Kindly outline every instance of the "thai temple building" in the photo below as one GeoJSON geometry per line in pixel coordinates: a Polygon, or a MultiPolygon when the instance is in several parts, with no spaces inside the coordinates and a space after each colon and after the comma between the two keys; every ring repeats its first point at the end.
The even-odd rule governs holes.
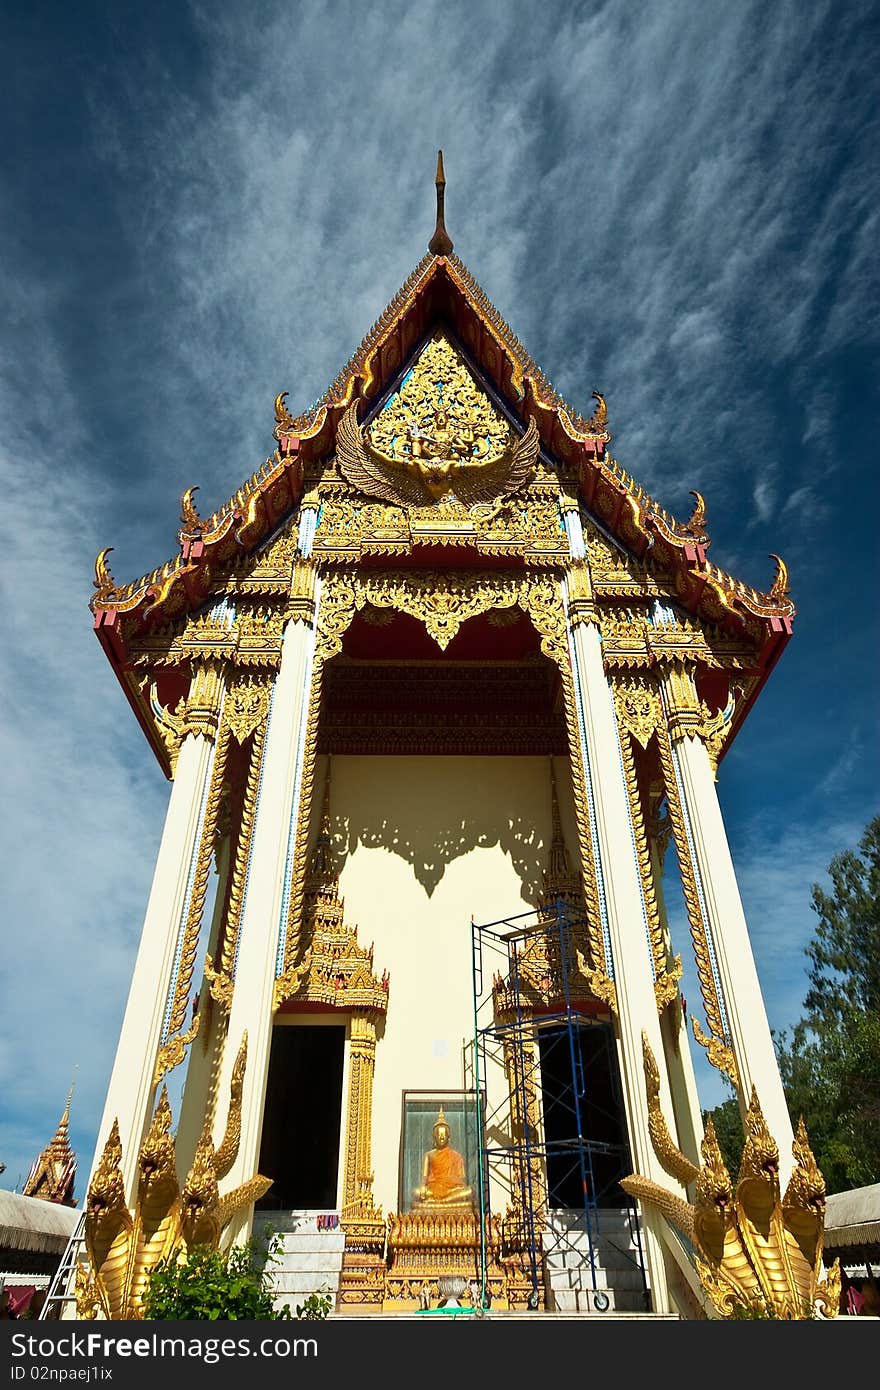
{"type": "Polygon", "coordinates": [[[791,635],[794,610],[783,562],[763,593],[711,562],[703,497],[684,521],[667,513],[614,458],[605,396],[570,406],[553,388],[458,257],[445,226],[443,159],[437,169],[437,222],[427,252],[320,401],[302,414],[284,391],[275,399],[271,456],[213,516],[199,515],[192,488],[184,495],[176,553],[135,583],[116,583],[101,552],[92,602],[95,635],[171,787],[168,808],[91,1174],[135,1204],[149,1174],[141,1151],[172,1153],[179,1183],[212,1195],[226,1242],[270,1224],[283,1235],[275,1292],[282,1303],[326,1287],[339,1314],[389,1314],[473,1304],[498,1310],[703,1316],[706,1299],[688,1245],[661,1207],[620,1185],[633,1174],[691,1203],[704,1135],[691,1051],[699,1048],[733,1086],[745,1117],[754,1099],[777,1146],[782,1185],[791,1173],[793,1135],[718,797],[723,760],[791,635]],[[700,995],[684,1007],[663,897],[672,869],[680,883],[700,995]],[[186,1071],[178,1112],[172,1116],[162,1089],[174,1069],[186,1071]]]}

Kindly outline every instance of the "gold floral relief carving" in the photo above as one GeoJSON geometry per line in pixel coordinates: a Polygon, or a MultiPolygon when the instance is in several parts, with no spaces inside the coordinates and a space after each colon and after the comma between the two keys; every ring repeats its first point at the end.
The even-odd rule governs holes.
{"type": "Polygon", "coordinates": [[[267,678],[248,675],[232,684],[228,690],[224,707],[224,719],[237,742],[242,745],[258,727],[265,724],[268,711],[270,692],[270,683],[267,678]]]}
{"type": "Polygon", "coordinates": [[[615,675],[611,682],[615,708],[619,728],[629,733],[643,748],[647,748],[648,743],[663,718],[660,696],[654,684],[648,680],[629,679],[615,675]]]}
{"type": "Polygon", "coordinates": [[[476,383],[462,359],[442,333],[437,333],[426,346],[398,392],[375,418],[368,431],[371,443],[385,454],[402,461],[411,455],[413,438],[417,441],[430,428],[438,409],[444,409],[455,447],[472,456],[476,444],[482,457],[497,457],[507,445],[511,427],[476,383]]]}
{"type": "Polygon", "coordinates": [[[316,553],[334,562],[356,560],[362,553],[408,554],[419,544],[475,547],[483,554],[525,554],[540,562],[562,561],[567,555],[568,546],[555,494],[547,496],[548,489],[535,486],[518,497],[467,506],[451,493],[429,506],[404,507],[373,502],[366,503],[333,494],[325,499],[316,540],[316,553]]]}
{"type": "Polygon", "coordinates": [[[430,505],[454,493],[467,507],[516,494],[533,476],[540,446],[535,419],[531,419],[521,437],[481,389],[441,329],[425,347],[397,391],[367,427],[358,427],[357,402],[352,402],[339,424],[336,440],[336,464],[343,477],[363,495],[412,506],[430,505]]]}

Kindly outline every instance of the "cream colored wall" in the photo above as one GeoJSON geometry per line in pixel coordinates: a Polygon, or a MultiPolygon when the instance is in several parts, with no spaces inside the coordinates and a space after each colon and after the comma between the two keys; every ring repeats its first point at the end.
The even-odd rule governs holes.
{"type": "MultiPolygon", "coordinates": [[[[385,1212],[397,1209],[402,1096],[403,1090],[460,1090],[469,1085],[473,1031],[471,917],[480,924],[532,908],[536,900],[548,855],[551,823],[549,759],[545,757],[332,757],[331,810],[347,922],[358,925],[361,944],[375,943],[374,969],[390,971],[390,997],[385,1030],[377,1045],[374,1092],[373,1153],[375,1199],[385,1212]]],[[[570,853],[572,815],[565,760],[558,759],[557,776],[570,853]]],[[[487,1077],[490,1110],[505,1094],[499,1067],[487,1077]]]]}

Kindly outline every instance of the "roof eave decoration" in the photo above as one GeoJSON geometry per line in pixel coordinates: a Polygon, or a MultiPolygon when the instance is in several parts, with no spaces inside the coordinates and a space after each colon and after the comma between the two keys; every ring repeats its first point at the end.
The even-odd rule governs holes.
{"type": "Polygon", "coordinates": [[[205,604],[223,571],[266,539],[302,497],[305,471],[332,453],[341,417],[356,398],[367,408],[394,385],[413,351],[438,321],[450,325],[474,361],[525,424],[534,418],[544,450],[575,475],[582,503],[640,560],[650,548],[661,567],[674,575],[677,601],[695,615],[711,595],[715,609],[737,626],[758,620],[767,633],[760,665],[765,679],[790,634],[795,606],[789,594],[785,566],[777,559],[776,579],[765,594],[721,571],[705,557],[710,544],[703,499],[697,492],[692,517],[682,523],[660,506],[608,453],[611,436],[605,396],[594,390],[595,410],[583,418],[554,389],[458,256],[429,253],[421,260],[324,395],[308,410],[294,417],[287,405],[287,391],[275,397],[274,452],[225,505],[204,519],[196,512],[193,486],[182,496],[178,553],[158,569],[130,584],[117,585],[107,565],[108,548],[101,552],[96,563],[93,609],[96,630],[118,672],[125,662],[119,617],[126,616],[138,623],[165,623],[205,604]]]}

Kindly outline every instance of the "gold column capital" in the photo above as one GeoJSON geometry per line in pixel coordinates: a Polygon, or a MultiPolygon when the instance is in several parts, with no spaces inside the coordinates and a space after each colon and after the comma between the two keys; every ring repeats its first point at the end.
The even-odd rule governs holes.
{"type": "Polygon", "coordinates": [[[206,737],[213,742],[217,733],[224,684],[222,663],[210,660],[196,662],[193,667],[189,694],[186,704],[184,734],[192,733],[206,737]]]}
{"type": "Polygon", "coordinates": [[[663,690],[666,704],[668,725],[670,737],[675,740],[699,733],[703,715],[691,667],[679,662],[672,662],[663,673],[663,690]]]}
{"type": "Polygon", "coordinates": [[[300,557],[295,560],[291,574],[290,589],[286,609],[286,617],[295,622],[304,622],[311,625],[314,621],[315,609],[316,567],[311,559],[300,557]]]}
{"type": "Polygon", "coordinates": [[[566,572],[568,591],[568,616],[569,624],[572,629],[580,624],[594,622],[596,617],[593,588],[588,564],[585,559],[578,559],[570,562],[566,572]]]}
{"type": "Polygon", "coordinates": [[[563,514],[570,512],[574,512],[580,515],[580,507],[578,498],[575,491],[569,491],[563,484],[558,499],[560,510],[563,514]]]}

